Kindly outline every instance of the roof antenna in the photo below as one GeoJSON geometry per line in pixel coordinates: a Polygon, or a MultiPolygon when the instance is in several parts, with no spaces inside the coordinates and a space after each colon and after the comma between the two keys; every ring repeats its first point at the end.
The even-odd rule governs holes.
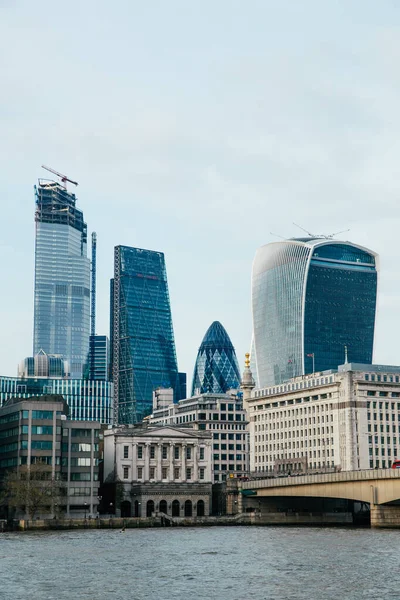
{"type": "Polygon", "coordinates": [[[286,241],[286,238],[278,234],[276,234],[272,232],[270,232],[270,235],[277,237],[286,241]]]}
{"type": "Polygon", "coordinates": [[[293,222],[293,226],[294,225],[300,229],[304,232],[308,234],[311,237],[316,237],[316,236],[302,227],[297,224],[293,222]]]}

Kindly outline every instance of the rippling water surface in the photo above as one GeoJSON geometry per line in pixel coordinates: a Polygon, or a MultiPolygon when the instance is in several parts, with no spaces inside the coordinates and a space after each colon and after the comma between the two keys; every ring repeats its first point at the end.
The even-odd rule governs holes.
{"type": "Polygon", "coordinates": [[[76,600],[175,600],[209,599],[226,600],[317,600],[400,599],[399,549],[400,532],[340,529],[246,527],[217,527],[213,528],[158,529],[128,530],[124,533],[114,530],[0,534],[0,600],[76,600]]]}

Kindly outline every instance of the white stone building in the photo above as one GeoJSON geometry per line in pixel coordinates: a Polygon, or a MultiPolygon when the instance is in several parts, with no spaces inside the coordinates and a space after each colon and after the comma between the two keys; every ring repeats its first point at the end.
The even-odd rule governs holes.
{"type": "Polygon", "coordinates": [[[116,506],[117,512],[121,510],[122,516],[150,516],[158,512],[173,516],[207,516],[210,512],[212,472],[212,440],[209,432],[195,430],[189,427],[163,426],[122,426],[106,431],[104,435],[104,482],[123,484],[120,502],[121,506],[116,506]]]}
{"type": "Polygon", "coordinates": [[[329,371],[297,377],[285,383],[262,389],[254,389],[248,399],[250,426],[250,471],[255,472],[321,470],[328,468],[346,470],[390,467],[394,459],[400,456],[400,367],[377,365],[345,364],[337,371],[329,371]]]}
{"type": "Polygon", "coordinates": [[[206,393],[182,400],[175,404],[166,405],[155,397],[154,402],[153,414],[148,419],[151,424],[191,425],[196,431],[206,431],[211,433],[213,439],[212,466],[214,482],[221,482],[225,480],[228,474],[238,476],[248,473],[249,467],[248,440],[248,425],[241,395],[234,391],[223,394],[206,393]]]}

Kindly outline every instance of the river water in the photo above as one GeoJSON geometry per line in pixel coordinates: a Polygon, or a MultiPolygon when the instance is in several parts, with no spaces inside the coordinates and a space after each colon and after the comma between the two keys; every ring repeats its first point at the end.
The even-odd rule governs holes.
{"type": "Polygon", "coordinates": [[[193,600],[205,599],[228,600],[359,600],[400,599],[400,576],[399,561],[400,531],[355,529],[245,527],[128,529],[123,534],[117,530],[103,530],[0,534],[0,600],[193,600]]]}

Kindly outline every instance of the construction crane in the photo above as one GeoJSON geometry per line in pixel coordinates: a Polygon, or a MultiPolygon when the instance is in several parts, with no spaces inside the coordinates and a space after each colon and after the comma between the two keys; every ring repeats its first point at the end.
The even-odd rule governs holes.
{"type": "Polygon", "coordinates": [[[58,177],[60,178],[62,184],[64,185],[65,189],[67,189],[66,181],[67,182],[69,182],[76,186],[78,186],[78,182],[72,180],[67,177],[67,176],[60,173],[51,168],[44,165],[42,165],[42,168],[54,174],[58,177]]]}

